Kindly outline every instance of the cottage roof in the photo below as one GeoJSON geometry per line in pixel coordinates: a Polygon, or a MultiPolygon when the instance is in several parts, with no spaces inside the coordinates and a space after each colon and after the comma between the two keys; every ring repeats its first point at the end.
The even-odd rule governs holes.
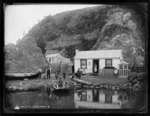
{"type": "Polygon", "coordinates": [[[51,54],[45,56],[47,57],[55,57],[61,54],[55,53],[57,54],[51,54]]]}
{"type": "Polygon", "coordinates": [[[73,58],[76,59],[85,59],[92,58],[90,59],[99,58],[97,59],[102,58],[121,58],[122,56],[122,50],[95,50],[91,51],[78,51],[75,57],[73,58]]]}

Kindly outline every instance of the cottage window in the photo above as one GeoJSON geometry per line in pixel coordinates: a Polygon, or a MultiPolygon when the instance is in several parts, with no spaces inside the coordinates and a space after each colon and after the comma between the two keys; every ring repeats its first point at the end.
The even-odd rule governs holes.
{"type": "Polygon", "coordinates": [[[81,69],[86,69],[87,67],[87,60],[85,59],[81,59],[81,69]]]}
{"type": "Polygon", "coordinates": [[[112,59],[106,59],[106,64],[105,62],[106,66],[107,67],[112,67],[112,59]]]}
{"type": "Polygon", "coordinates": [[[51,58],[49,58],[49,62],[51,62],[51,58]]]}
{"type": "Polygon", "coordinates": [[[123,69],[123,64],[118,65],[120,66],[119,69],[123,69]]]}
{"type": "Polygon", "coordinates": [[[127,65],[125,63],[124,68],[125,69],[127,69],[127,65]]]}

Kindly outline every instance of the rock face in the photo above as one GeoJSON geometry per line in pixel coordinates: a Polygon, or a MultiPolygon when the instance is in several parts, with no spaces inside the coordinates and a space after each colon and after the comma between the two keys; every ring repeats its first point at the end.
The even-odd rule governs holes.
{"type": "Polygon", "coordinates": [[[21,72],[28,71],[30,72],[35,71],[38,66],[42,65],[46,65],[44,54],[51,53],[60,53],[64,56],[73,59],[76,49],[81,50],[86,50],[109,49],[122,49],[123,53],[124,59],[131,64],[134,60],[137,64],[141,64],[142,61],[144,61],[145,50],[145,42],[147,39],[147,17],[146,4],[136,4],[132,5],[129,4],[125,5],[106,5],[78,10],[70,11],[57,14],[53,16],[48,16],[36,25],[32,27],[30,31],[28,32],[24,38],[18,41],[17,45],[7,45],[5,51],[5,67],[6,71],[21,72]]]}
{"type": "Polygon", "coordinates": [[[130,9],[126,9],[118,7],[117,7],[109,10],[107,14],[107,21],[105,25],[103,27],[101,31],[101,34],[100,39],[97,40],[97,42],[93,48],[94,49],[122,49],[123,51],[124,58],[127,62],[132,63],[134,59],[138,60],[139,62],[143,61],[144,57],[144,51],[145,53],[143,46],[145,46],[145,41],[144,32],[142,33],[144,27],[143,26],[142,18],[136,14],[136,12],[130,9]],[[139,57],[141,58],[138,58],[139,57]]]}

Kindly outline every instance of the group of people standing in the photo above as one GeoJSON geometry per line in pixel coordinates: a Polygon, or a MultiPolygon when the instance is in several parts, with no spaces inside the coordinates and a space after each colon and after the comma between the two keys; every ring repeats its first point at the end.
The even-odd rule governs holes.
{"type": "MultiPolygon", "coordinates": [[[[45,67],[47,68],[45,69],[41,67],[39,67],[37,71],[39,74],[39,78],[42,78],[42,73],[46,73],[45,77],[48,79],[52,78],[51,77],[52,70],[51,66],[47,66],[49,67],[45,67]]],[[[78,78],[80,79],[82,74],[82,72],[79,68],[75,74],[74,71],[74,65],[72,68],[72,75],[74,75],[78,78]]],[[[56,80],[59,78],[60,72],[61,71],[57,71],[56,70],[55,75],[56,80]]],[[[66,78],[66,74],[64,71],[63,76],[64,80],[66,78]]]]}
{"type": "MultiPolygon", "coordinates": [[[[37,71],[39,74],[39,78],[42,78],[42,73],[46,73],[45,77],[48,79],[52,78],[51,77],[52,70],[51,66],[48,66],[45,70],[40,67],[39,67],[37,71]]],[[[59,77],[60,73],[60,72],[61,71],[56,71],[55,74],[56,81],[59,77]]],[[[66,76],[66,73],[63,73],[63,77],[65,80],[66,76]]]]}
{"type": "Polygon", "coordinates": [[[37,71],[39,74],[39,78],[43,77],[42,76],[42,73],[45,73],[46,72],[47,79],[50,79],[51,75],[51,71],[52,69],[49,65],[45,70],[41,67],[39,67],[37,71]]]}

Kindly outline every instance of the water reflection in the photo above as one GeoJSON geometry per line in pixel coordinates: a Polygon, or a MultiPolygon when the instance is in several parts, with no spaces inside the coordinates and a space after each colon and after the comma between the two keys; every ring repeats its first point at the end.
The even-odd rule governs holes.
{"type": "Polygon", "coordinates": [[[9,108],[15,109],[17,110],[23,108],[30,109],[34,109],[38,108],[43,109],[41,108],[48,109],[77,109],[81,108],[88,109],[129,109],[143,106],[143,100],[144,94],[138,95],[140,96],[135,96],[134,94],[127,91],[117,91],[102,89],[82,89],[72,90],[67,93],[54,93],[51,87],[43,87],[38,90],[34,91],[21,92],[8,94],[7,97],[8,103],[10,104],[9,108]]]}
{"type": "Polygon", "coordinates": [[[86,108],[103,109],[121,109],[123,104],[127,103],[129,99],[129,98],[126,92],[124,91],[125,92],[119,91],[115,91],[103,89],[104,90],[100,89],[87,89],[83,90],[77,90],[74,94],[75,107],[78,108],[86,108]]]}
{"type": "Polygon", "coordinates": [[[49,109],[74,109],[73,94],[72,92],[67,93],[57,94],[53,93],[50,87],[43,87],[36,91],[32,92],[26,92],[12,93],[8,95],[8,99],[10,104],[11,104],[9,108],[15,109],[19,107],[19,109],[35,109],[39,108],[42,109],[40,108],[49,109]]]}

